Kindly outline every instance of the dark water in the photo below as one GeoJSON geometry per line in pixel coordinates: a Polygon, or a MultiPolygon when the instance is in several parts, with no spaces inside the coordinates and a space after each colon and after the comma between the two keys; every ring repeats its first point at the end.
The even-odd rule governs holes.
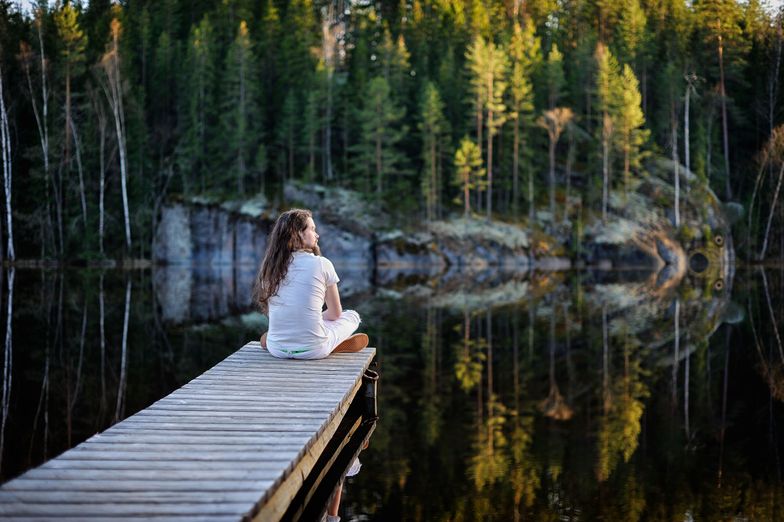
{"type": "MultiPolygon", "coordinates": [[[[783,466],[784,392],[784,270],[739,270],[730,286],[691,278],[672,290],[658,289],[647,274],[571,272],[443,281],[386,277],[385,287],[375,287],[343,270],[344,306],[357,309],[378,352],[382,373],[379,404],[381,420],[363,459],[362,472],[348,480],[342,510],[343,520],[673,520],[784,520],[783,466]]],[[[249,311],[245,269],[219,273],[56,271],[15,270],[10,306],[8,271],[3,275],[2,332],[6,331],[7,309],[13,308],[12,334],[5,339],[1,477],[5,481],[61,452],[184,384],[257,335],[264,319],[249,311]]]]}

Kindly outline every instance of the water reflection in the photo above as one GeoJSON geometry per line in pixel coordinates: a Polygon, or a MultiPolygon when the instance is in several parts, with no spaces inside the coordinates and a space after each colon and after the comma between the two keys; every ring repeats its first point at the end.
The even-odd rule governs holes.
{"type": "Polygon", "coordinates": [[[761,275],[745,272],[736,283],[735,302],[730,299],[729,286],[683,285],[663,294],[640,282],[606,281],[604,275],[578,274],[532,275],[524,281],[507,282],[505,289],[480,289],[484,297],[497,293],[499,307],[459,288],[445,293],[439,288],[407,289],[370,304],[362,316],[375,318],[384,375],[382,418],[369,465],[374,473],[358,480],[352,514],[372,514],[379,519],[590,519],[631,520],[667,518],[722,519],[738,516],[756,520],[781,520],[781,437],[777,429],[783,417],[773,386],[784,386],[770,364],[781,360],[774,330],[781,328],[782,318],[769,313],[782,307],[782,273],[778,270],[769,308],[761,275]],[[520,300],[507,300],[511,288],[524,288],[520,300]],[[737,303],[746,301],[753,309],[745,320],[737,303]],[[760,306],[766,312],[766,321],[758,321],[760,306]],[[420,341],[407,330],[420,331],[420,341]]]}
{"type": "Polygon", "coordinates": [[[213,328],[205,332],[196,332],[164,326],[153,293],[150,272],[46,271],[9,269],[3,294],[5,301],[1,322],[4,336],[2,411],[0,431],[0,479],[7,480],[75,445],[119,420],[147,406],[201,373],[249,340],[255,328],[213,328]]]}
{"type": "MultiPolygon", "coordinates": [[[[344,306],[359,310],[381,360],[380,422],[362,461],[368,471],[348,480],[342,515],[378,519],[612,519],[781,519],[784,502],[780,462],[784,359],[781,339],[784,272],[772,269],[743,272],[717,286],[715,274],[688,274],[678,286],[662,287],[650,273],[616,272],[525,273],[476,279],[380,276],[372,287],[366,274],[345,276],[344,306]]],[[[258,335],[264,320],[250,311],[238,267],[231,275],[190,275],[185,284],[170,272],[16,272],[17,300],[12,291],[14,274],[8,273],[6,340],[4,361],[2,478],[10,478],[168,393],[258,335]]]]}

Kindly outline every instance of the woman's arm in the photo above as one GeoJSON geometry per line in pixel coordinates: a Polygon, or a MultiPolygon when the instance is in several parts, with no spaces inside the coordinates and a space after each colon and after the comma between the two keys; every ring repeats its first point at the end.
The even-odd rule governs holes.
{"type": "Polygon", "coordinates": [[[327,320],[335,320],[339,319],[342,313],[342,307],[337,284],[333,284],[326,287],[325,301],[328,309],[324,312],[323,318],[327,320]]]}

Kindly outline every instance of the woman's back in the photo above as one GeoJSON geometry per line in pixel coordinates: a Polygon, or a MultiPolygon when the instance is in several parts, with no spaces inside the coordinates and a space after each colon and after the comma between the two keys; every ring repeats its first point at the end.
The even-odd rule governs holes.
{"type": "Polygon", "coordinates": [[[297,251],[292,254],[292,259],[285,277],[281,282],[276,295],[269,299],[269,330],[267,340],[268,344],[272,349],[289,351],[310,350],[324,343],[328,339],[322,316],[322,312],[327,286],[338,283],[339,279],[332,264],[328,259],[303,251],[297,251]]]}

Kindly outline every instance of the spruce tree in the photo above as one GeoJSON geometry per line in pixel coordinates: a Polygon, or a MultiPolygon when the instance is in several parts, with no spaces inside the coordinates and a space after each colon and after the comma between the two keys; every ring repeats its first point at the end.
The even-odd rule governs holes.
{"type": "Polygon", "coordinates": [[[392,99],[389,85],[383,77],[376,77],[370,80],[361,108],[357,116],[360,133],[359,142],[352,148],[355,154],[355,163],[366,176],[366,190],[370,192],[371,176],[375,178],[375,196],[381,198],[385,189],[385,185],[391,177],[401,173],[404,161],[403,155],[396,149],[406,129],[400,125],[404,114],[403,109],[396,105],[392,99]]]}
{"type": "Polygon", "coordinates": [[[447,125],[443,113],[444,106],[437,88],[433,83],[428,81],[425,85],[420,102],[420,120],[419,127],[422,137],[422,157],[423,161],[422,184],[426,207],[426,215],[429,222],[437,218],[440,212],[440,168],[441,164],[439,157],[444,147],[444,143],[447,130],[447,125]]]}
{"type": "Polygon", "coordinates": [[[182,106],[180,120],[182,138],[178,147],[178,163],[197,183],[201,191],[206,190],[206,177],[209,171],[210,157],[210,145],[216,136],[212,130],[212,124],[215,117],[213,87],[215,80],[215,51],[216,44],[214,32],[209,17],[205,15],[199,24],[191,28],[185,59],[181,100],[182,106]]]}

